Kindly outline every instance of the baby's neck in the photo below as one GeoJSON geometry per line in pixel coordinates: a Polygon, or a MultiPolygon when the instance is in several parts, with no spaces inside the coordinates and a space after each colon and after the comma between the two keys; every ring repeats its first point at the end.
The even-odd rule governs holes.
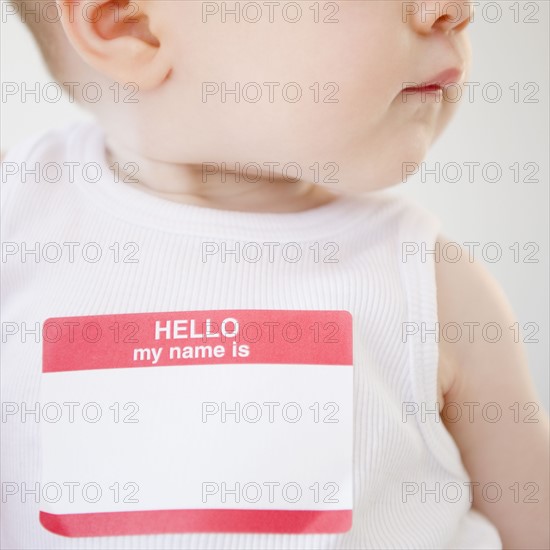
{"type": "Polygon", "coordinates": [[[118,177],[120,181],[162,198],[180,203],[223,210],[272,213],[299,212],[325,205],[336,199],[337,195],[318,185],[301,180],[295,181],[294,174],[284,177],[275,175],[273,167],[263,166],[260,175],[253,165],[249,165],[247,169],[235,172],[236,164],[227,163],[226,169],[220,164],[174,164],[148,158],[127,150],[108,140],[106,154],[109,166],[119,172],[118,177]]]}

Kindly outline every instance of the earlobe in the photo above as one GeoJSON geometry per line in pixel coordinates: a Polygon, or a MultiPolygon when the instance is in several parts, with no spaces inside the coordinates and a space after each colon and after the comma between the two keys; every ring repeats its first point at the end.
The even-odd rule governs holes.
{"type": "Polygon", "coordinates": [[[63,26],[70,41],[82,58],[95,68],[116,81],[136,83],[143,90],[152,89],[161,84],[170,72],[171,66],[166,49],[162,47],[161,40],[150,31],[149,18],[145,10],[147,1],[109,0],[57,0],[63,26]]]}

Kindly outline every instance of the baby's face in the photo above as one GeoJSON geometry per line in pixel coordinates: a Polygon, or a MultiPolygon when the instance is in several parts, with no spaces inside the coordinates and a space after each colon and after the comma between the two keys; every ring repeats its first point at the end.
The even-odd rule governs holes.
{"type": "MultiPolygon", "coordinates": [[[[392,0],[354,0],[327,2],[240,3],[240,23],[227,10],[234,9],[236,2],[162,1],[152,4],[150,18],[151,30],[170,59],[172,73],[159,87],[140,94],[140,104],[132,108],[147,132],[131,132],[120,138],[158,160],[181,163],[227,163],[228,170],[238,164],[258,163],[267,175],[270,170],[293,177],[300,171],[303,178],[335,189],[357,191],[381,188],[401,181],[403,162],[421,162],[430,145],[448,122],[456,103],[446,101],[442,90],[403,92],[403,88],[464,80],[469,62],[469,45],[465,30],[470,14],[465,2],[453,2],[447,18],[424,12],[430,8],[443,10],[446,2],[404,2],[392,0]],[[456,6],[463,8],[459,17],[456,6]]],[[[255,176],[257,169],[250,168],[250,178],[255,176]]]]}

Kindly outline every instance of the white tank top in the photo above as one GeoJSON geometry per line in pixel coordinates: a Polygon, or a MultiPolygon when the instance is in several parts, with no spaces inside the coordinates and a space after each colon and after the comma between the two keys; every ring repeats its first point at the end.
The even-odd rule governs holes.
{"type": "Polygon", "coordinates": [[[438,318],[433,255],[403,257],[404,242],[432,249],[439,230],[438,219],[414,202],[383,190],[361,196],[342,196],[333,203],[301,213],[241,213],[184,205],[164,200],[116,180],[106,164],[103,133],[95,124],[80,123],[30,139],[7,152],[2,171],[2,327],[2,401],[5,405],[2,422],[2,549],[352,549],[411,548],[502,549],[496,527],[471,507],[468,477],[453,439],[433,413],[403,418],[403,403],[423,404],[433,412],[437,398],[438,349],[434,338],[403,338],[403,323],[424,323],[433,328],[438,318]],[[49,532],[39,522],[40,499],[27,491],[41,481],[41,418],[4,413],[12,406],[32,408],[39,400],[42,372],[42,344],[39,329],[47,318],[130,313],[219,310],[346,310],[353,318],[353,522],[350,531],[339,533],[276,534],[264,533],[190,533],[65,537],[49,532]],[[204,257],[204,241],[226,252],[225,260],[211,261],[204,257]],[[270,256],[264,243],[279,243],[270,256]],[[403,492],[405,487],[419,489],[415,495],[403,492]],[[245,243],[257,243],[245,252],[245,243]]]}

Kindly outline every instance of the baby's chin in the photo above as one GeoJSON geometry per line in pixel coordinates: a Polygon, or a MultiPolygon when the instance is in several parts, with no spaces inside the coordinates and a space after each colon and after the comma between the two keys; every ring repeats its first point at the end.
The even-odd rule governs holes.
{"type": "Polygon", "coordinates": [[[403,183],[419,169],[429,150],[433,136],[427,135],[418,135],[417,139],[395,140],[387,143],[385,147],[380,147],[372,154],[365,153],[357,158],[349,159],[339,163],[338,182],[333,184],[329,182],[320,182],[324,186],[333,191],[345,193],[361,193],[380,190],[393,187],[403,183]]]}

